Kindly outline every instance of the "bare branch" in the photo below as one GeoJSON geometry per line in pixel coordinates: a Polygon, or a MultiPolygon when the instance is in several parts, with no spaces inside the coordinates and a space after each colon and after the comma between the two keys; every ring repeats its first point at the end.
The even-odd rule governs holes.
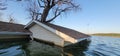
{"type": "Polygon", "coordinates": [[[35,1],[35,5],[33,2],[32,6],[29,7],[29,11],[31,14],[32,18],[37,19],[39,19],[39,21],[44,22],[50,22],[57,18],[59,15],[62,15],[62,13],[67,13],[68,12],[79,8],[79,5],[77,5],[72,1],[74,0],[32,0],[30,1],[35,1]]]}
{"type": "Polygon", "coordinates": [[[50,7],[50,4],[51,0],[47,0],[47,7],[50,7]]]}
{"type": "Polygon", "coordinates": [[[55,0],[52,0],[52,3],[51,7],[55,6],[55,0]]]}
{"type": "Polygon", "coordinates": [[[60,14],[61,15],[62,12],[65,12],[70,10],[74,8],[72,7],[67,7],[63,9],[59,9],[59,6],[58,9],[57,7],[53,18],[50,19],[45,22],[50,22],[57,18],[60,14]]]}
{"type": "MultiPolygon", "coordinates": [[[[45,6],[42,6],[40,2],[40,0],[38,0],[38,4],[40,8],[45,8],[45,6]]],[[[44,1],[43,0],[43,2],[44,2],[44,1]]]]}
{"type": "Polygon", "coordinates": [[[55,20],[57,16],[58,17],[61,13],[60,11],[59,13],[49,20],[45,21],[47,22],[50,22],[54,20],[54,18],[55,20]]]}
{"type": "Polygon", "coordinates": [[[56,20],[56,16],[57,17],[64,11],[59,11],[59,8],[57,7],[54,14],[54,17],[46,21],[46,22],[50,22],[54,20],[55,18],[56,20]]]}

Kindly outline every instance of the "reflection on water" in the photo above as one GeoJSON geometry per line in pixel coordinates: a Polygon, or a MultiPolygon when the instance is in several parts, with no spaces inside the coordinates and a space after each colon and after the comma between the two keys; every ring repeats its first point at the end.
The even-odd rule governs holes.
{"type": "Polygon", "coordinates": [[[87,45],[86,41],[84,41],[81,43],[77,43],[73,45],[67,46],[64,48],[59,47],[55,46],[53,46],[46,44],[34,41],[28,41],[30,42],[26,41],[21,41],[19,42],[4,42],[0,43],[0,56],[68,56],[72,55],[70,56],[77,55],[84,55],[83,50],[84,52],[87,48],[88,44],[87,45]]]}
{"type": "Polygon", "coordinates": [[[32,41],[27,41],[11,42],[0,42],[0,56],[120,56],[120,38],[103,37],[95,37],[95,36],[90,39],[93,41],[89,42],[83,41],[84,42],[77,43],[73,45],[67,46],[63,48],[58,47],[45,44],[40,42],[32,41]]]}
{"type": "Polygon", "coordinates": [[[88,48],[90,41],[85,41],[87,40],[80,42],[66,47],[64,49],[64,54],[70,56],[85,56],[84,51],[86,51],[88,48]]]}
{"type": "Polygon", "coordinates": [[[35,42],[37,41],[32,41],[28,42],[25,41],[21,42],[12,42],[6,43],[8,42],[0,43],[0,56],[61,56],[61,49],[59,47],[51,46],[43,43],[35,42]]]}

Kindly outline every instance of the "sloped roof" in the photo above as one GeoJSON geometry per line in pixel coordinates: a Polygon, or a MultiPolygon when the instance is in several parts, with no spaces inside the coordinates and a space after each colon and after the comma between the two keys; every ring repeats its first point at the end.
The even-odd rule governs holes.
{"type": "Polygon", "coordinates": [[[54,29],[59,31],[72,37],[76,39],[82,38],[91,37],[89,35],[76,31],[72,29],[67,28],[53,24],[49,23],[42,23],[54,29]]]}
{"type": "Polygon", "coordinates": [[[29,30],[25,29],[24,30],[24,25],[11,23],[5,22],[0,21],[0,32],[16,32],[27,33],[31,33],[29,30]]]}
{"type": "Polygon", "coordinates": [[[39,24],[37,23],[41,23],[49,27],[59,31],[74,38],[77,39],[90,37],[90,35],[85,34],[72,29],[71,29],[64,27],[60,26],[50,23],[43,23],[39,21],[33,20],[29,22],[24,28],[27,28],[25,29],[32,27],[35,23],[39,24]]]}

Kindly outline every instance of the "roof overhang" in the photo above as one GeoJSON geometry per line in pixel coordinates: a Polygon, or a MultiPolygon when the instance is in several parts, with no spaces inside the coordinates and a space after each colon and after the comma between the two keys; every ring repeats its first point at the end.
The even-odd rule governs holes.
{"type": "Polygon", "coordinates": [[[83,38],[77,39],[77,42],[80,42],[84,40],[90,40],[92,38],[90,37],[85,37],[87,38],[83,38]]]}
{"type": "Polygon", "coordinates": [[[2,31],[1,33],[0,31],[0,35],[30,35],[32,33],[28,33],[18,32],[14,32],[2,31]]]}
{"type": "Polygon", "coordinates": [[[35,24],[35,20],[32,20],[23,28],[27,29],[25,28],[29,28],[35,24]]]}

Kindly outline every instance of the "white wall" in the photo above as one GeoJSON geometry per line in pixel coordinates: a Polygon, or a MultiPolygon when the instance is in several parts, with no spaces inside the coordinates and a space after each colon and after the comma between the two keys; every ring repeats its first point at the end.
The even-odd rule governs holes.
{"type": "Polygon", "coordinates": [[[63,40],[71,43],[76,43],[77,41],[77,39],[75,39],[72,37],[59,31],[52,28],[39,22],[38,21],[34,21],[35,23],[43,27],[51,32],[55,34],[57,34],[57,36],[59,36],[63,39],[65,39],[63,40]]]}
{"type": "Polygon", "coordinates": [[[43,27],[36,24],[30,28],[30,30],[33,34],[33,37],[39,39],[46,41],[52,42],[57,45],[62,46],[64,46],[64,40],[60,37],[53,33],[44,28],[43,27]]]}

